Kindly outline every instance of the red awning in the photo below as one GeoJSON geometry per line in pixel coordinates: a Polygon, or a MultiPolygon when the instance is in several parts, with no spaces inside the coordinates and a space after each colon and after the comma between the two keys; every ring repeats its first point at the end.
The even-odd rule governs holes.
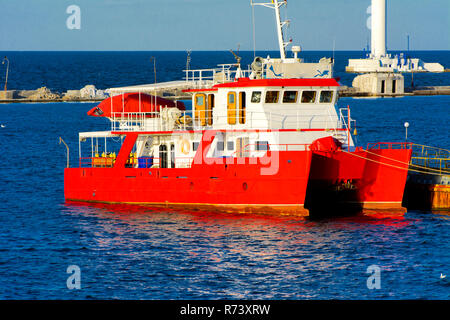
{"type": "MultiPolygon", "coordinates": [[[[178,102],[142,93],[125,93],[104,100],[99,105],[88,111],[88,116],[107,117],[111,117],[111,111],[115,113],[117,117],[121,115],[117,113],[146,113],[159,112],[162,107],[174,108],[176,107],[184,112],[185,106],[183,102],[178,102]]],[[[153,117],[154,115],[149,114],[148,117],[153,117]]]]}

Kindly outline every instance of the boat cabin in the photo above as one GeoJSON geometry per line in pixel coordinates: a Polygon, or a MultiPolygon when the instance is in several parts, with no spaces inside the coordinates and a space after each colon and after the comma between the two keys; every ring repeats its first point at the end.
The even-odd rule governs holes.
{"type": "MultiPolygon", "coordinates": [[[[187,90],[192,96],[192,110],[181,110],[175,105],[144,108],[128,104],[134,112],[127,112],[127,99],[116,96],[112,98],[123,105],[115,112],[104,112],[112,125],[111,130],[103,133],[80,133],[80,160],[82,147],[81,142],[91,138],[90,151],[91,157],[86,158],[86,165],[110,167],[115,164],[116,158],[122,148],[124,139],[131,133],[136,133],[135,140],[125,163],[125,167],[160,168],[190,168],[206,132],[214,132],[214,136],[205,157],[227,161],[240,158],[262,158],[268,151],[303,150],[316,139],[332,135],[344,145],[353,145],[347,124],[349,115],[345,113],[347,109],[336,111],[335,107],[338,97],[338,82],[334,79],[257,79],[241,78],[234,82],[218,84],[210,88],[187,90]],[[115,140],[117,147],[112,143],[106,143],[108,139],[115,140]]],[[[135,93],[134,98],[135,104],[153,100],[140,95],[138,99],[135,93]]],[[[111,110],[117,109],[114,102],[105,101],[104,106],[112,105],[111,110]]],[[[95,114],[103,114],[97,108],[95,114]]]]}

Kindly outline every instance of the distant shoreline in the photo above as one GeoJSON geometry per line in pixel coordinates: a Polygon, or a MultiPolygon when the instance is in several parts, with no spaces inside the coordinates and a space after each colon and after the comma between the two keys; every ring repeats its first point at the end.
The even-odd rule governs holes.
{"type": "MultiPolygon", "coordinates": [[[[112,53],[116,52],[121,53],[133,53],[131,52],[146,53],[157,52],[161,53],[168,52],[185,53],[187,50],[93,50],[95,51],[89,50],[0,50],[0,52],[6,52],[35,53],[76,53],[112,53]]],[[[428,52],[450,52],[450,49],[423,50],[415,50],[399,49],[397,50],[388,50],[388,53],[409,52],[428,52]]],[[[192,50],[192,52],[224,52],[228,53],[230,49],[225,49],[221,50],[192,50]]],[[[368,51],[360,50],[334,50],[334,52],[345,52],[365,53],[368,51]]],[[[257,53],[266,52],[264,53],[271,52],[279,53],[279,49],[267,50],[261,50],[257,49],[256,51],[257,53]]],[[[331,48],[330,50],[304,50],[301,52],[333,52],[331,48]]],[[[247,50],[242,50],[241,48],[240,52],[253,53],[253,49],[247,50]]]]}
{"type": "MultiPolygon", "coordinates": [[[[432,87],[425,87],[417,88],[413,90],[410,88],[406,88],[405,93],[399,94],[385,94],[377,95],[369,93],[361,92],[356,92],[351,89],[353,88],[345,88],[339,92],[339,97],[350,97],[354,98],[361,97],[376,98],[395,97],[418,96],[446,96],[450,95],[450,86],[434,86],[432,87]]],[[[57,99],[44,99],[40,100],[20,99],[6,99],[0,100],[0,104],[19,103],[61,103],[65,102],[72,103],[91,103],[100,102],[105,99],[66,99],[59,98],[57,99]]],[[[191,96],[167,96],[166,99],[177,100],[191,100],[191,96]]]]}

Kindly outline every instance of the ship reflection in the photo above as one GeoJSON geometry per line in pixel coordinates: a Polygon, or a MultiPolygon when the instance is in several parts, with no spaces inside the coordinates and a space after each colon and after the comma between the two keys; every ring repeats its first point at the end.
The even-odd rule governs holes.
{"type": "Polygon", "coordinates": [[[293,231],[307,231],[312,228],[319,227],[325,224],[331,224],[335,227],[342,228],[353,228],[359,225],[382,225],[387,227],[402,228],[408,226],[413,220],[407,219],[403,216],[395,212],[381,211],[366,211],[363,213],[348,215],[342,215],[335,217],[328,216],[320,217],[311,217],[307,218],[301,217],[265,214],[231,213],[226,213],[197,210],[199,211],[137,205],[119,204],[86,203],[80,202],[68,202],[64,204],[65,211],[71,214],[90,216],[108,220],[116,220],[138,228],[144,224],[154,222],[179,223],[186,222],[184,223],[194,222],[202,225],[206,227],[214,227],[220,234],[220,227],[239,228],[243,231],[248,230],[254,231],[258,229],[265,230],[268,228],[276,228],[286,232],[293,231]]]}
{"type": "MultiPolygon", "coordinates": [[[[279,292],[279,284],[285,282],[296,284],[296,297],[301,298],[313,297],[316,293],[309,290],[310,286],[320,286],[344,274],[364,274],[367,265],[373,264],[382,247],[400,246],[414,235],[407,227],[416,222],[412,219],[386,217],[382,215],[345,217],[319,220],[299,219],[295,217],[246,214],[229,214],[213,212],[180,210],[130,205],[121,205],[66,203],[61,211],[73,222],[73,229],[81,235],[82,246],[87,248],[90,260],[103,264],[107,262],[116,277],[140,281],[151,287],[160,282],[171,288],[177,288],[189,294],[213,294],[232,299],[243,299],[256,292],[264,292],[259,297],[268,299],[279,298],[274,292],[279,292]]],[[[389,251],[395,262],[383,262],[383,268],[394,268],[403,258],[389,251]]]]}

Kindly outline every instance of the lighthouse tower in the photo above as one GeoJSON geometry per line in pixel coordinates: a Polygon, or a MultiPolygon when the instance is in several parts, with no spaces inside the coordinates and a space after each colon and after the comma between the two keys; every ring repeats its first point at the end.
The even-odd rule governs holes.
{"type": "Polygon", "coordinates": [[[386,56],[386,0],[372,0],[372,12],[371,35],[371,49],[372,57],[379,58],[386,56]]]}
{"type": "Polygon", "coordinates": [[[402,73],[421,72],[444,72],[444,67],[438,63],[427,63],[417,58],[411,58],[404,54],[393,56],[386,51],[387,25],[386,19],[387,7],[387,0],[372,0],[371,13],[371,51],[370,55],[364,59],[350,59],[346,71],[352,73],[360,73],[353,81],[353,87],[359,91],[379,95],[396,95],[404,93],[404,78],[402,73]]]}

